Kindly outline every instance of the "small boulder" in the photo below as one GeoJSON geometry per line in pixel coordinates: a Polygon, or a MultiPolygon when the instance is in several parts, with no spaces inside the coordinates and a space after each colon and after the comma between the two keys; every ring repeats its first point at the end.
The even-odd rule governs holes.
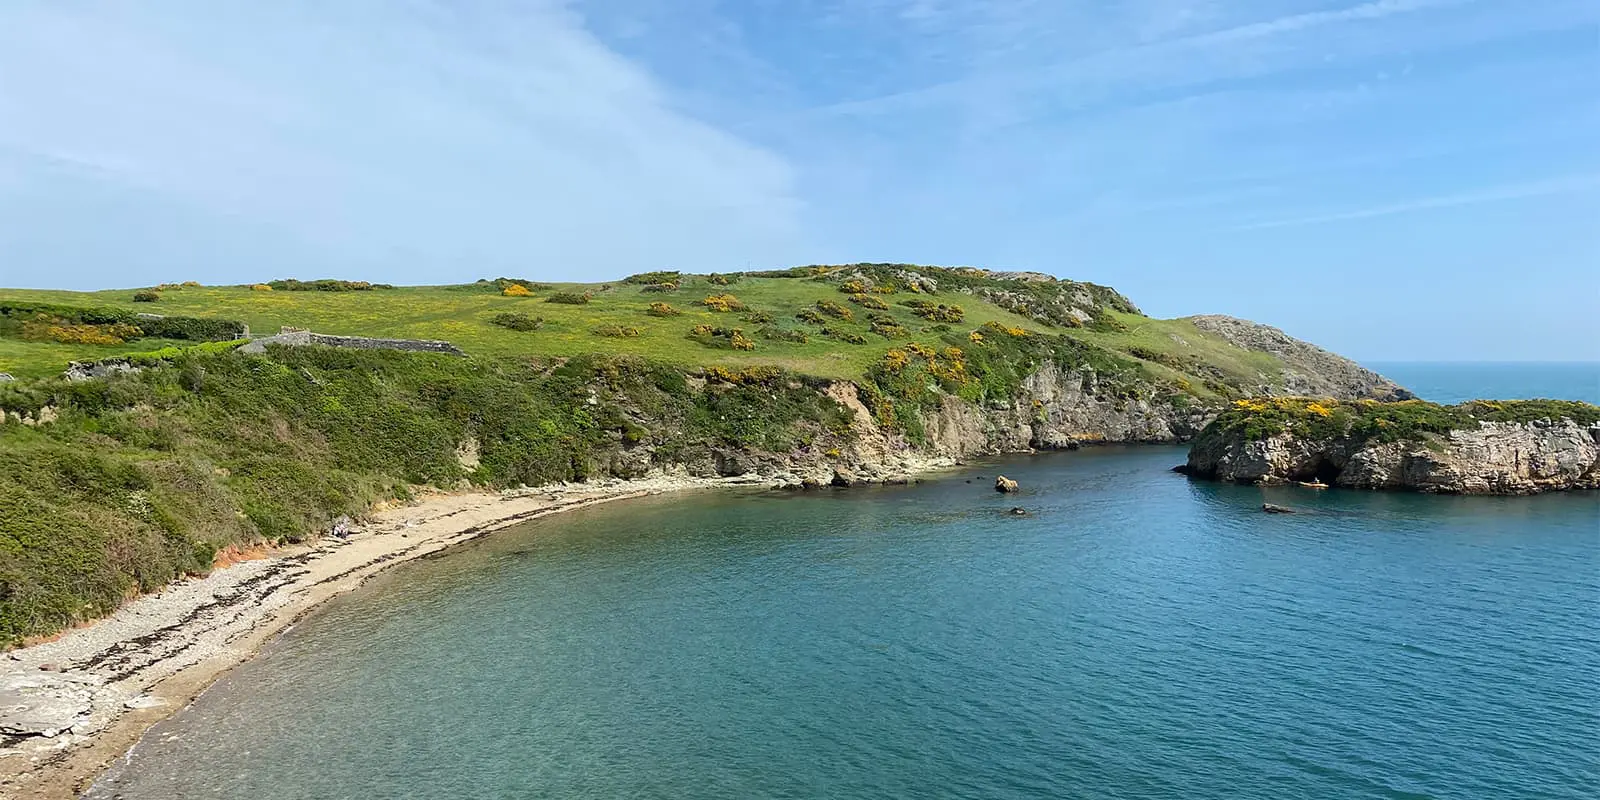
{"type": "Polygon", "coordinates": [[[1009,479],[1002,475],[996,477],[995,486],[995,491],[1002,493],[1014,493],[1019,491],[1019,485],[1017,481],[1009,479]]]}
{"type": "Polygon", "coordinates": [[[1027,516],[1028,512],[1022,507],[1014,507],[1010,509],[1009,514],[1015,516],[1027,516]]]}
{"type": "Polygon", "coordinates": [[[1265,502],[1262,506],[1262,511],[1271,514],[1291,514],[1296,513],[1293,509],[1265,502]]]}

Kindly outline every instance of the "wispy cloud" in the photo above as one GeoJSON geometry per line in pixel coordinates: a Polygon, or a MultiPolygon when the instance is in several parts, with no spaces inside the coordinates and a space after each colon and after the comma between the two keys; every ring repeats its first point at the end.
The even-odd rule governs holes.
{"type": "Polygon", "coordinates": [[[236,279],[282,273],[390,274],[394,280],[464,278],[518,271],[570,278],[606,276],[669,264],[739,268],[803,249],[794,171],[785,158],[680,112],[675,96],[654,77],[595,39],[576,16],[553,4],[342,4],[335,7],[304,0],[260,4],[126,3],[64,4],[23,0],[0,7],[0,158],[9,176],[0,189],[0,251],[40,280],[59,281],[65,267],[111,269],[119,281],[159,279],[224,263],[236,279]],[[208,245],[193,247],[196,228],[207,230],[208,245]]]}
{"type": "Polygon", "coordinates": [[[1233,230],[1251,230],[1322,224],[1395,215],[1427,210],[1515,200],[1534,197],[1581,192],[1600,189],[1600,173],[1505,185],[1468,192],[1456,193],[1416,199],[1404,202],[1331,213],[1272,220],[1236,226],[1233,230]]]}

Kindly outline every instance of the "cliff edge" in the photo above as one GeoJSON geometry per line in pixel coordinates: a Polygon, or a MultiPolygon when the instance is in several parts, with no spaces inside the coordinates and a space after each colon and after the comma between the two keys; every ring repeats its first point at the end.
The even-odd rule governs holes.
{"type": "Polygon", "coordinates": [[[1478,401],[1450,407],[1417,401],[1383,404],[1290,398],[1242,401],[1208,425],[1195,440],[1182,470],[1195,477],[1241,483],[1317,482],[1348,488],[1402,490],[1436,493],[1515,495],[1552,491],[1600,488],[1600,406],[1564,401],[1478,401]]]}

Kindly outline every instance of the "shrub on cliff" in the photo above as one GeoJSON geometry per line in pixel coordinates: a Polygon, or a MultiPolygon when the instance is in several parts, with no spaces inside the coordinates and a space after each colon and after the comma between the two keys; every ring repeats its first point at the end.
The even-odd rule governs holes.
{"type": "Polygon", "coordinates": [[[157,291],[151,290],[143,290],[135,292],[132,296],[133,302],[155,302],[160,300],[160,295],[157,291]]]}

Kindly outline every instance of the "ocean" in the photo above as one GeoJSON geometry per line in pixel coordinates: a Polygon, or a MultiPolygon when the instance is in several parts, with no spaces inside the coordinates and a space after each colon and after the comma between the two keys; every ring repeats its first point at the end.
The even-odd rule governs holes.
{"type": "MultiPolygon", "coordinates": [[[[1168,470],[1185,458],[1181,447],[1107,447],[986,462],[912,486],[800,493],[717,492],[626,501],[531,522],[434,558],[403,565],[319,610],[159,727],[88,794],[94,798],[1074,798],[1595,798],[1600,782],[1600,494],[1488,499],[1195,483],[1168,470]],[[990,488],[997,472],[1020,480],[1022,494],[1002,497],[990,488]],[[1261,514],[1263,501],[1297,508],[1296,515],[1261,514]]],[[[1418,394],[1449,401],[1490,379],[1420,381],[1418,394]]]]}
{"type": "Polygon", "coordinates": [[[1600,405],[1600,362],[1374,362],[1365,365],[1413,391],[1420,398],[1440,403],[1451,404],[1477,399],[1573,399],[1600,405]]]}

